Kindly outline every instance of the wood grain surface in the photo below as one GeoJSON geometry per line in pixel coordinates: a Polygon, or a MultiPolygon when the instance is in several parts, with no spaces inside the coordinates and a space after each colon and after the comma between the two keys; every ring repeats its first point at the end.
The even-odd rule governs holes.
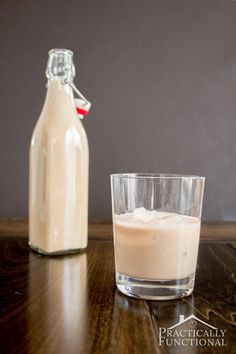
{"type": "Polygon", "coordinates": [[[144,354],[167,353],[236,353],[236,295],[236,253],[235,244],[226,243],[202,242],[200,247],[195,290],[193,295],[184,299],[160,302],[131,299],[118,292],[115,285],[114,272],[113,243],[108,240],[90,240],[87,251],[80,254],[61,257],[49,257],[39,255],[29,250],[26,237],[2,237],[0,239],[0,307],[0,353],[40,353],[45,354],[49,353],[66,354],[73,353],[144,354]],[[220,329],[226,329],[226,347],[176,347],[160,346],[158,339],[160,327],[169,327],[178,322],[180,313],[186,316],[194,314],[200,319],[220,329]]]}
{"type": "MultiPolygon", "coordinates": [[[[201,228],[201,240],[212,240],[221,242],[224,241],[236,241],[236,222],[203,222],[201,228]]],[[[23,236],[27,237],[28,233],[28,224],[27,220],[19,218],[0,218],[0,236],[23,236]]],[[[112,224],[108,221],[109,222],[95,220],[90,222],[88,230],[89,236],[90,239],[111,240],[112,236],[112,224]]]]}

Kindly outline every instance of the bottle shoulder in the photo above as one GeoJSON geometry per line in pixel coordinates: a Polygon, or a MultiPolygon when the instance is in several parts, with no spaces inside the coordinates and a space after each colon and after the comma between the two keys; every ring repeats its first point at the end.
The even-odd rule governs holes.
{"type": "Polygon", "coordinates": [[[41,113],[34,130],[31,142],[36,143],[47,141],[59,142],[68,141],[83,145],[87,145],[87,138],[85,130],[82,123],[77,116],[76,109],[74,104],[73,95],[70,89],[57,80],[50,83],[44,104],[41,113]]]}
{"type": "Polygon", "coordinates": [[[51,143],[73,144],[80,146],[84,146],[84,147],[88,146],[88,142],[87,135],[82,123],[76,116],[72,119],[67,119],[59,124],[51,124],[50,119],[49,121],[40,116],[40,117],[36,124],[32,135],[31,142],[31,146],[36,144],[39,145],[49,145],[51,141],[51,143]]]}

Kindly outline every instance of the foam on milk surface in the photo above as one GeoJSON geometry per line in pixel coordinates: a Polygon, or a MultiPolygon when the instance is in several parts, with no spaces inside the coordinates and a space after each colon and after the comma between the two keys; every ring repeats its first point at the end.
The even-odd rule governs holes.
{"type": "MultiPolygon", "coordinates": [[[[134,219],[135,219],[146,222],[152,221],[156,219],[163,219],[171,217],[169,213],[164,212],[160,212],[154,211],[156,210],[150,211],[148,210],[143,207],[139,208],[136,208],[133,212],[132,214],[134,219]]],[[[174,213],[173,216],[175,215],[174,213]]]]}
{"type": "Polygon", "coordinates": [[[122,214],[116,214],[115,217],[116,222],[122,222],[138,224],[143,224],[145,227],[149,225],[156,224],[165,224],[165,223],[169,225],[172,224],[186,224],[188,225],[194,223],[199,222],[198,218],[178,214],[176,213],[165,212],[157,210],[151,210],[153,211],[148,210],[143,207],[139,208],[136,208],[133,212],[129,212],[122,214]]]}

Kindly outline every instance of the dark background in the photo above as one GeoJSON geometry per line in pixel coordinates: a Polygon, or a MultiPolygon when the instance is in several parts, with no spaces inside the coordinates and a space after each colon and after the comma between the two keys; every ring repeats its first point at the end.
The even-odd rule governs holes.
{"type": "Polygon", "coordinates": [[[111,215],[109,174],[116,172],[159,172],[197,174],[207,177],[203,213],[204,220],[236,220],[236,1],[168,0],[75,0],[71,1],[59,0],[2,0],[0,4],[0,76],[1,80],[0,97],[0,216],[27,216],[28,206],[28,153],[31,135],[44,101],[46,80],[44,75],[47,59],[47,53],[50,48],[62,47],[72,49],[75,53],[75,65],[77,69],[76,83],[81,90],[94,104],[91,112],[84,122],[90,145],[90,219],[109,219],[111,215]]]}

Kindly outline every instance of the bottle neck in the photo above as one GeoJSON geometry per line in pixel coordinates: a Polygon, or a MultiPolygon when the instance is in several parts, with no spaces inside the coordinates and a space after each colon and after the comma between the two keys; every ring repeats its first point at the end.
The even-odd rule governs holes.
{"type": "Polygon", "coordinates": [[[48,80],[57,80],[61,79],[63,81],[69,82],[73,82],[73,80],[75,76],[75,68],[73,62],[73,54],[74,53],[69,50],[65,49],[52,49],[49,53],[49,57],[47,65],[46,74],[48,80]]]}
{"type": "Polygon", "coordinates": [[[49,53],[49,57],[47,65],[46,74],[48,81],[47,88],[48,86],[48,92],[46,100],[47,104],[48,103],[54,100],[61,104],[71,104],[75,107],[79,117],[82,118],[87,114],[90,108],[91,104],[81,93],[76,87],[73,82],[75,75],[75,68],[73,62],[73,52],[69,50],[65,49],[52,49],[49,53]],[[74,91],[79,98],[74,101],[74,91]]]}
{"type": "Polygon", "coordinates": [[[73,91],[69,84],[64,83],[60,78],[55,78],[53,79],[49,79],[47,85],[48,92],[47,97],[49,99],[51,98],[56,99],[56,98],[60,100],[63,99],[64,102],[64,99],[69,100],[74,106],[74,96],[73,91]]]}

